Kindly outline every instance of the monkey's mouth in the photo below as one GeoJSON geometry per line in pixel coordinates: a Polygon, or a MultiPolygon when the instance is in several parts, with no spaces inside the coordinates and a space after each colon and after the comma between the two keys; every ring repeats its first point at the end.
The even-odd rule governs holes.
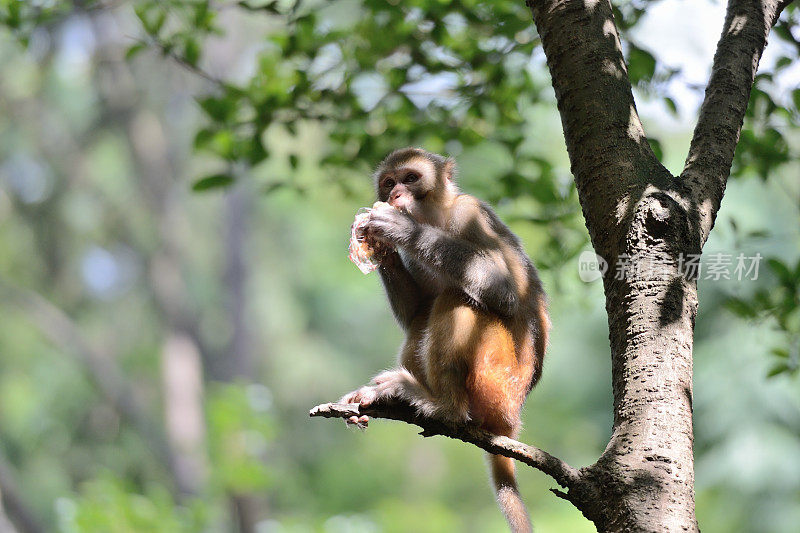
{"type": "Polygon", "coordinates": [[[401,196],[396,199],[391,205],[396,209],[405,214],[410,214],[411,208],[413,201],[409,198],[401,196]]]}

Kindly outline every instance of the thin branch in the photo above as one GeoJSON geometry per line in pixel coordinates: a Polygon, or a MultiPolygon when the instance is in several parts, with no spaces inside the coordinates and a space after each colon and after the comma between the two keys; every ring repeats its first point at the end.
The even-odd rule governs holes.
{"type": "Polygon", "coordinates": [[[327,403],[316,406],[308,413],[312,417],[337,418],[347,419],[352,416],[366,415],[371,417],[396,420],[419,426],[422,430],[421,435],[425,437],[440,435],[470,443],[492,454],[510,457],[537,469],[550,476],[560,485],[567,488],[575,486],[581,479],[580,471],[561,460],[540,449],[506,437],[495,435],[472,426],[454,426],[438,420],[420,416],[410,405],[402,403],[380,403],[361,409],[358,404],[327,403]]]}
{"type": "Polygon", "coordinates": [[[206,80],[219,88],[224,88],[228,85],[223,79],[213,75],[174,51],[172,46],[152,35],[148,35],[147,39],[135,39],[136,44],[142,45],[149,48],[156,48],[163,56],[168,58],[189,72],[206,80]]]}
{"type": "MultiPolygon", "coordinates": [[[[0,516],[5,511],[11,521],[16,527],[8,531],[19,531],[19,533],[43,533],[45,530],[40,521],[33,511],[23,499],[13,475],[12,468],[4,454],[0,450],[0,500],[3,502],[0,506],[0,516]]],[[[4,532],[2,520],[0,520],[0,531],[4,532]]],[[[5,528],[8,529],[8,523],[5,528]]]]}
{"type": "Polygon", "coordinates": [[[715,54],[711,74],[681,179],[689,189],[694,204],[698,206],[701,237],[704,243],[712,227],[723,196],[760,58],[767,43],[767,37],[771,28],[777,21],[782,10],[791,1],[767,0],[729,0],[723,29],[715,54]]]}

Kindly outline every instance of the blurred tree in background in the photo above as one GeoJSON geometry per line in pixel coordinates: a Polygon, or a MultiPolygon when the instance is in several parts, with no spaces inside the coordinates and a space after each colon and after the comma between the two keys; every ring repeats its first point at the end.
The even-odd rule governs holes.
{"type": "MultiPolygon", "coordinates": [[[[462,188],[492,203],[524,242],[551,293],[554,330],[544,379],[527,404],[522,440],[540,445],[576,465],[588,464],[603,451],[611,424],[608,343],[602,289],[578,280],[575,257],[589,247],[542,50],[528,9],[522,2],[252,1],[165,0],[97,1],[0,0],[0,139],[0,485],[4,514],[19,531],[501,531],[505,526],[491,499],[479,451],[454,442],[425,441],[400,424],[376,423],[367,436],[307,420],[307,408],[351,389],[390,361],[400,338],[374,277],[364,278],[346,259],[348,227],[357,208],[372,203],[368,171],[389,149],[414,144],[457,157],[462,188]]],[[[694,397],[697,513],[706,531],[791,531],[800,520],[800,240],[798,8],[791,4],[777,25],[756,80],[725,201],[705,253],[760,253],[766,258],[757,281],[700,281],[702,302],[696,324],[694,397]]],[[[653,149],[670,171],[680,170],[711,57],[700,45],[683,64],[651,28],[699,10],[713,45],[720,31],[720,7],[642,0],[613,2],[630,76],[653,149]]],[[[550,479],[522,468],[520,484],[539,531],[589,531],[592,526],[572,506],[549,495],[550,479]]],[[[687,41],[700,38],[680,26],[687,41]]]]}

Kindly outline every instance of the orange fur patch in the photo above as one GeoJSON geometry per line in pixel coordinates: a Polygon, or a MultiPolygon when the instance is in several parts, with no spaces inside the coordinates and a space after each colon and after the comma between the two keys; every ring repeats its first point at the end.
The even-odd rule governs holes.
{"type": "Polygon", "coordinates": [[[421,347],[424,360],[424,380],[437,400],[449,403],[446,409],[459,412],[467,410],[471,418],[487,430],[501,434],[510,434],[519,426],[519,412],[529,389],[536,358],[533,352],[533,342],[525,324],[514,324],[512,329],[493,314],[476,309],[466,303],[457,291],[446,291],[438,297],[428,320],[428,328],[421,347]]]}

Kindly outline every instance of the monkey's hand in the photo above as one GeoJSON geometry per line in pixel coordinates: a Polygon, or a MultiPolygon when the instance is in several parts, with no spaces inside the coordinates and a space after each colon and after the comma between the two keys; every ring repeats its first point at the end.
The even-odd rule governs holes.
{"type": "Polygon", "coordinates": [[[381,266],[385,268],[391,268],[401,264],[400,256],[395,248],[383,242],[377,242],[374,248],[375,252],[375,256],[374,256],[381,266]]]}
{"type": "Polygon", "coordinates": [[[382,266],[390,266],[395,263],[396,260],[399,260],[396,249],[388,243],[377,240],[374,236],[370,234],[366,226],[364,237],[365,241],[373,253],[373,258],[379,262],[382,266]]]}
{"type": "Polygon", "coordinates": [[[381,202],[376,204],[370,214],[370,218],[367,224],[367,231],[369,236],[374,240],[394,246],[402,245],[410,241],[417,227],[417,223],[411,216],[396,209],[385,203],[381,202]]]}

